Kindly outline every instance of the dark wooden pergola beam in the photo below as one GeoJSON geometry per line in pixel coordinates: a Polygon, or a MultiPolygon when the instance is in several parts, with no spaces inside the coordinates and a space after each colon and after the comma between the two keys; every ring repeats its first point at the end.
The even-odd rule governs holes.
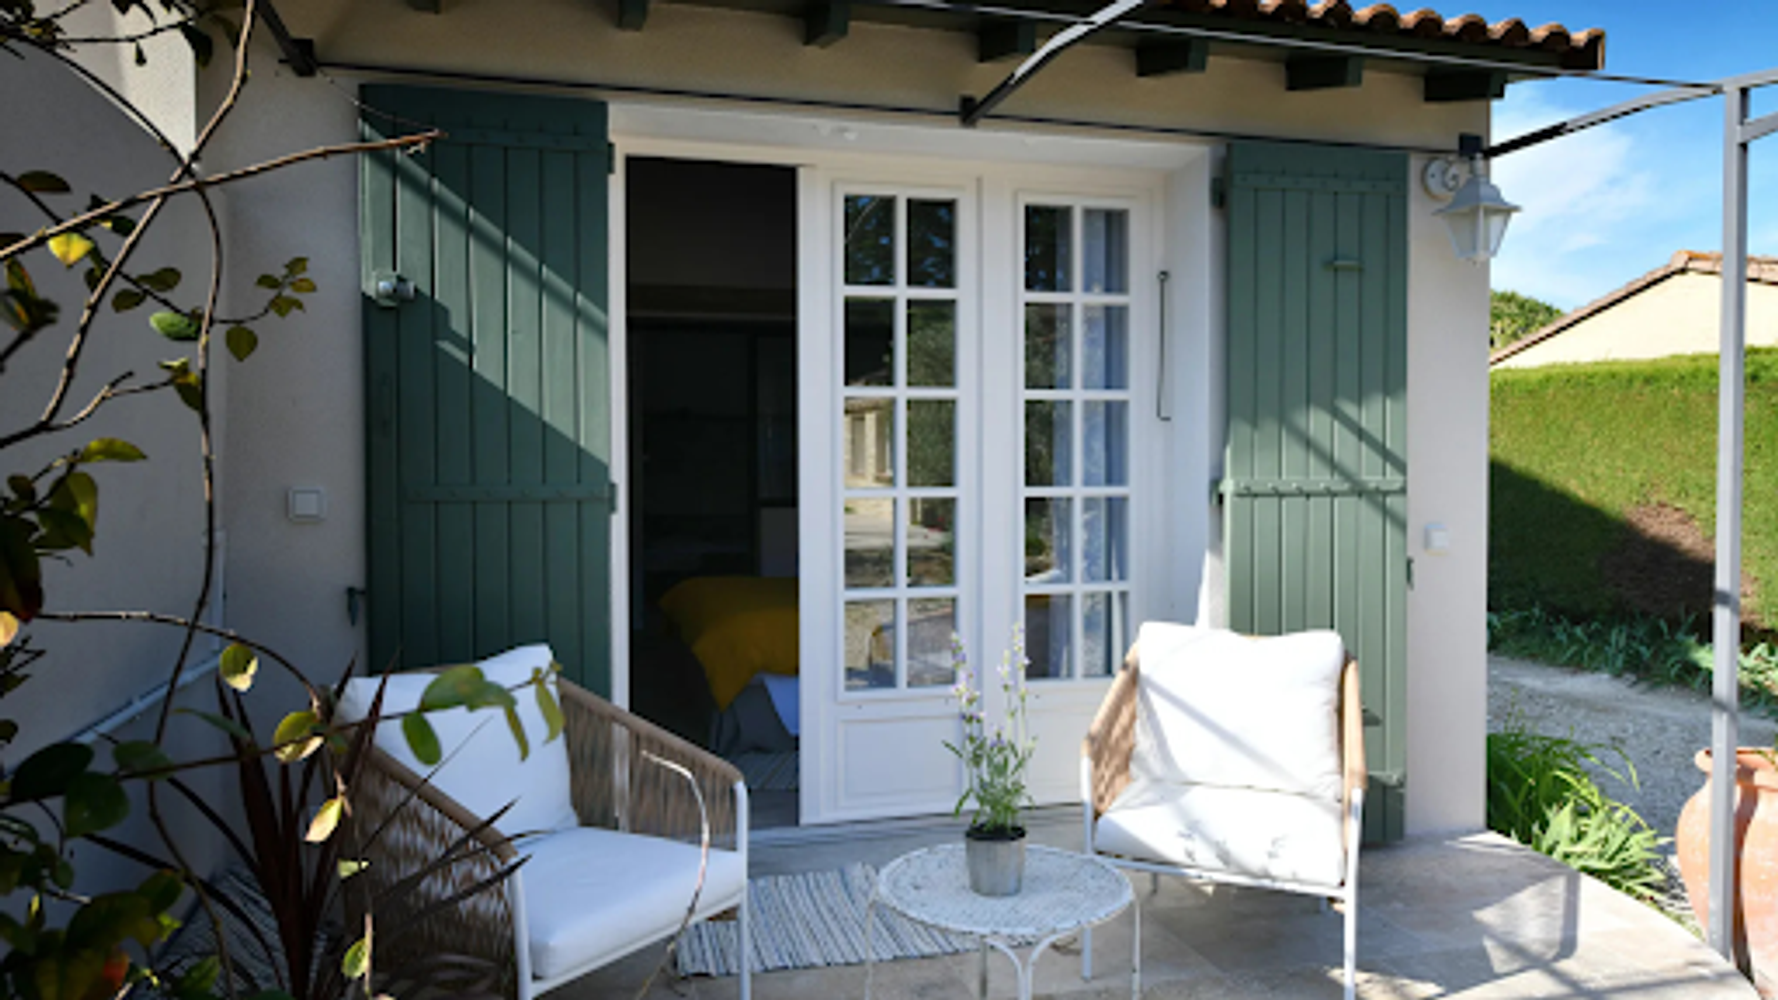
{"type": "Polygon", "coordinates": [[[815,0],[805,12],[805,45],[828,47],[845,38],[849,31],[851,8],[850,0],[815,0]]]}
{"type": "Polygon", "coordinates": [[[1442,103],[1499,99],[1504,97],[1508,81],[1507,72],[1500,70],[1448,70],[1432,69],[1424,76],[1423,99],[1430,103],[1442,103]]]}
{"type": "Polygon", "coordinates": [[[1135,50],[1136,60],[1136,72],[1138,77],[1154,77],[1185,73],[1200,73],[1206,70],[1210,44],[1205,39],[1190,39],[1181,41],[1151,42],[1138,45],[1135,50]]]}
{"type": "Polygon", "coordinates": [[[991,62],[1014,56],[1028,56],[1036,51],[1036,22],[1021,20],[994,20],[983,23],[978,30],[978,61],[984,63],[991,62]]]}
{"type": "Polygon", "coordinates": [[[312,77],[317,73],[318,63],[313,39],[293,37],[273,4],[270,0],[261,0],[258,9],[261,22],[271,33],[285,61],[298,77],[312,77]]]}
{"type": "Polygon", "coordinates": [[[1291,91],[1301,91],[1357,87],[1362,84],[1364,61],[1363,57],[1342,55],[1324,56],[1294,56],[1286,61],[1287,89],[1291,91]]]}
{"type": "Polygon", "coordinates": [[[617,0],[617,10],[616,25],[621,31],[642,31],[649,14],[649,0],[617,0]]]}

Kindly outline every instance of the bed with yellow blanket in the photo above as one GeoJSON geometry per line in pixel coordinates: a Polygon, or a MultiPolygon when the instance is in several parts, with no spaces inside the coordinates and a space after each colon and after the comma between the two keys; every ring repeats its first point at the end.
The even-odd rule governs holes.
{"type": "Polygon", "coordinates": [[[791,738],[799,731],[794,680],[798,672],[798,582],[795,578],[725,577],[692,577],[672,587],[660,600],[660,607],[700,663],[719,713],[712,737],[712,748],[720,752],[783,741],[770,722],[758,717],[757,705],[768,703],[791,738]]]}

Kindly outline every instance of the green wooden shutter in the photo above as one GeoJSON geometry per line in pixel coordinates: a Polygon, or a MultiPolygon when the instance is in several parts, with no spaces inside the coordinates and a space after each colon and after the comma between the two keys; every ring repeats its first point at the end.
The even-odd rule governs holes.
{"type": "Polygon", "coordinates": [[[521,643],[548,641],[570,677],[602,693],[610,690],[609,546],[611,505],[607,303],[607,184],[610,161],[604,104],[581,100],[373,86],[364,88],[363,131],[372,138],[437,124],[448,135],[420,153],[366,156],[361,172],[361,214],[368,439],[369,626],[372,669],[464,662],[521,643]],[[377,280],[396,275],[414,284],[411,302],[377,296],[377,280]]]}
{"type": "Polygon", "coordinates": [[[1408,158],[1403,154],[1272,143],[1232,144],[1228,159],[1227,441],[1223,484],[1230,623],[1236,629],[1265,635],[1307,628],[1335,628],[1360,662],[1367,721],[1367,756],[1373,779],[1366,800],[1366,837],[1378,841],[1402,836],[1405,761],[1406,552],[1406,331],[1408,158]]]}

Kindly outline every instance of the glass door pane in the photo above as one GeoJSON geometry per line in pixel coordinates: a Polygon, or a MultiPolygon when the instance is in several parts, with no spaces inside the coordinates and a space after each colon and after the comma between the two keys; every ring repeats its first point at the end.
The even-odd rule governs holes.
{"type": "Polygon", "coordinates": [[[1022,213],[1024,276],[1019,315],[1023,317],[1023,428],[1024,606],[1033,677],[1059,680],[1103,677],[1114,670],[1129,640],[1130,412],[1130,222],[1128,209],[1056,202],[1026,204],[1022,213]]]}

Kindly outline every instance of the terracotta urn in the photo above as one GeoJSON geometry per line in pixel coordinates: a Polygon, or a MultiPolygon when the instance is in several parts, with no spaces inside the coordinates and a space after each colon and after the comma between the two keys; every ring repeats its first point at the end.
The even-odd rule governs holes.
{"type": "MultiPolygon", "coordinates": [[[[1733,910],[1736,939],[1743,943],[1762,995],[1773,996],[1778,980],[1778,768],[1771,751],[1743,746],[1737,753],[1735,811],[1736,896],[1733,910]]],[[[1701,926],[1707,924],[1712,756],[1710,750],[1700,750],[1694,760],[1705,775],[1704,785],[1683,806],[1676,832],[1678,862],[1690,902],[1701,926]]]]}

